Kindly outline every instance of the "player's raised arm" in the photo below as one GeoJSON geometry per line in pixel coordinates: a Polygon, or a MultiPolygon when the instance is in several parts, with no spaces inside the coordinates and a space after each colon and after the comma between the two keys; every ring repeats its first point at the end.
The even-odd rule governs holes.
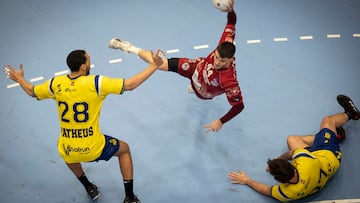
{"type": "Polygon", "coordinates": [[[33,97],[35,96],[33,93],[33,85],[26,81],[24,77],[23,65],[21,63],[19,70],[15,70],[12,65],[8,64],[8,66],[4,68],[4,72],[7,76],[10,79],[18,83],[19,83],[22,88],[28,95],[33,97]]]}

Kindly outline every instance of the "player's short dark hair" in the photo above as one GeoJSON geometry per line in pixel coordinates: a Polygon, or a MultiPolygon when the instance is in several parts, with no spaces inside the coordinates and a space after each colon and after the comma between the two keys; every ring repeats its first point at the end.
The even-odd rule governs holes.
{"type": "Polygon", "coordinates": [[[225,41],[218,45],[217,50],[221,58],[232,58],[234,56],[236,49],[235,45],[233,43],[229,42],[227,42],[225,41]]]}
{"type": "Polygon", "coordinates": [[[269,167],[269,172],[274,176],[275,180],[276,180],[282,183],[287,183],[293,178],[295,174],[294,169],[295,169],[293,165],[287,161],[282,159],[274,159],[270,160],[270,158],[267,163],[269,167]]]}
{"type": "Polygon", "coordinates": [[[86,51],[84,50],[75,50],[71,52],[70,52],[68,56],[67,57],[67,64],[71,71],[72,72],[76,72],[80,70],[80,67],[81,65],[86,63],[86,55],[85,57],[86,51]]]}

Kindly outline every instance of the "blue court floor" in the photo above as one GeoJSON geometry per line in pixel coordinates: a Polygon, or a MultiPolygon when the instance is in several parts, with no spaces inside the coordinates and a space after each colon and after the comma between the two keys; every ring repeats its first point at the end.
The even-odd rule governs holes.
{"type": "MultiPolygon", "coordinates": [[[[325,116],[343,111],[336,101],[337,94],[345,94],[351,97],[356,105],[360,106],[360,0],[300,0],[296,1],[276,0],[235,0],[235,8],[237,15],[236,58],[237,72],[245,103],[245,111],[225,125],[220,132],[205,134],[202,126],[223,115],[230,108],[224,95],[209,101],[202,101],[185,91],[190,82],[173,73],[157,72],[137,89],[119,96],[109,96],[104,104],[101,118],[102,132],[126,141],[131,147],[134,165],[135,192],[144,203],[166,202],[177,203],[253,202],[260,203],[277,202],[270,198],[262,196],[245,186],[231,184],[227,177],[229,171],[241,169],[247,172],[253,179],[272,185],[275,181],[265,170],[267,158],[276,158],[286,150],[286,136],[310,134],[318,132],[321,119],[325,116]]],[[[1,0],[0,5],[0,66],[23,64],[26,78],[36,85],[58,74],[66,74],[66,55],[74,49],[84,49],[91,55],[92,65],[91,73],[128,78],[148,66],[136,56],[108,48],[108,41],[114,37],[119,37],[143,48],[155,50],[159,48],[167,52],[168,57],[191,57],[205,56],[215,48],[226,22],[226,14],[215,9],[210,0],[182,0],[176,1],[154,0],[61,1],[51,0],[1,0]]],[[[56,146],[59,128],[55,103],[51,100],[39,101],[29,97],[3,74],[0,78],[0,127],[2,132],[0,138],[0,203],[35,202],[91,202],[83,188],[58,155],[56,146]]],[[[348,138],[341,146],[343,153],[342,167],[322,191],[298,202],[309,202],[325,200],[356,199],[351,202],[360,202],[360,146],[360,122],[350,121],[345,127],[348,138]]],[[[102,195],[97,202],[109,203],[122,202],[124,195],[122,180],[116,158],[106,162],[84,164],[87,176],[98,185],[102,195]]]]}

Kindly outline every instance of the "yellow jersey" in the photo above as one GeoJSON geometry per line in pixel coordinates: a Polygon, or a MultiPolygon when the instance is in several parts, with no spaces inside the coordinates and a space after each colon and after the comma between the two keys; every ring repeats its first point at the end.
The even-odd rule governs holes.
{"type": "MultiPolygon", "coordinates": [[[[335,173],[340,166],[340,162],[333,152],[328,150],[319,150],[311,152],[306,149],[300,149],[302,148],[294,150],[292,164],[297,170],[299,179],[297,183],[294,184],[290,183],[281,183],[278,185],[273,185],[271,188],[272,197],[273,197],[281,201],[289,201],[298,199],[303,198],[307,196],[317,192],[324,187],[327,182],[335,173]]],[[[337,155],[341,157],[341,154],[337,155]]]]}
{"type": "Polygon", "coordinates": [[[98,75],[80,76],[75,78],[71,78],[67,75],[53,77],[42,84],[34,86],[33,92],[38,100],[53,98],[56,102],[60,124],[60,133],[58,141],[58,151],[60,155],[66,163],[72,163],[87,162],[95,160],[100,156],[105,145],[105,139],[100,130],[99,121],[102,104],[107,95],[112,94],[122,94],[124,91],[124,78],[117,79],[98,75]]]}

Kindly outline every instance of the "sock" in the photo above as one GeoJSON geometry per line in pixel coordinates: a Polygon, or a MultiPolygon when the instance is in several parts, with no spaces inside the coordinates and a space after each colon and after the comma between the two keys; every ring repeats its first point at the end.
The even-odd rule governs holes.
{"type": "Polygon", "coordinates": [[[341,127],[336,127],[336,135],[337,139],[341,141],[346,139],[346,134],[345,130],[341,127]]]}
{"type": "Polygon", "coordinates": [[[336,134],[336,138],[341,141],[343,140],[341,136],[338,134],[336,134]]]}
{"type": "Polygon", "coordinates": [[[348,120],[351,120],[351,114],[345,110],[344,114],[345,112],[346,116],[347,114],[348,120]]]}
{"type": "Polygon", "coordinates": [[[126,180],[122,181],[124,182],[125,193],[127,197],[133,198],[134,197],[133,188],[133,180],[126,180]]]}
{"type": "Polygon", "coordinates": [[[85,172],[82,176],[78,177],[77,177],[80,182],[82,183],[85,188],[86,188],[91,185],[93,184],[88,180],[88,179],[85,174],[85,172]]]}
{"type": "Polygon", "coordinates": [[[130,46],[127,50],[128,52],[138,55],[140,50],[144,50],[143,49],[136,47],[134,45],[130,46]]]}

